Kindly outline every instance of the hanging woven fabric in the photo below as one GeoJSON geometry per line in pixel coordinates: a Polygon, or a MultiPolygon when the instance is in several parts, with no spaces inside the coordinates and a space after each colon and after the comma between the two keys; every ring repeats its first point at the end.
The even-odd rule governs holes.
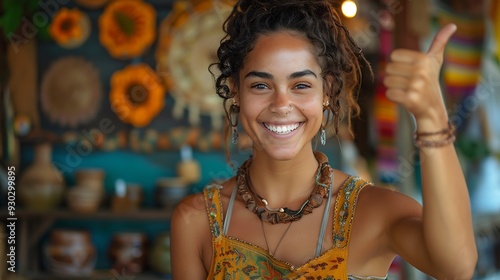
{"type": "Polygon", "coordinates": [[[454,11],[451,7],[441,6],[439,10],[438,19],[440,25],[444,26],[449,23],[455,23],[458,27],[456,32],[450,39],[444,55],[443,72],[443,79],[447,100],[453,105],[463,101],[467,97],[473,94],[479,81],[481,64],[485,34],[485,23],[483,15],[479,14],[470,13],[466,11],[454,11]]]}
{"type": "Polygon", "coordinates": [[[380,32],[379,39],[379,55],[377,81],[374,106],[376,132],[377,138],[376,148],[377,156],[377,175],[380,182],[386,184],[393,184],[397,182],[398,178],[397,170],[398,166],[397,158],[398,154],[396,143],[397,136],[396,133],[398,122],[398,109],[397,104],[389,100],[385,95],[386,89],[383,83],[385,70],[386,65],[393,47],[392,43],[393,39],[393,34],[389,27],[383,27],[380,32]]]}

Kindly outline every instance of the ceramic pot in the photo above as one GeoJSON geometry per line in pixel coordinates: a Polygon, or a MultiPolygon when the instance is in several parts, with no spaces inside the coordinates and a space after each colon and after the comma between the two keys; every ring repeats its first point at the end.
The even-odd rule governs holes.
{"type": "Polygon", "coordinates": [[[75,177],[76,185],[81,187],[90,188],[102,193],[104,193],[104,184],[105,174],[104,170],[95,168],[97,169],[80,169],[75,172],[75,177]]]}
{"type": "Polygon", "coordinates": [[[126,196],[129,202],[130,202],[130,206],[131,210],[135,210],[139,209],[143,201],[143,189],[140,185],[136,184],[128,184],[126,190],[126,196]]]}
{"type": "Polygon", "coordinates": [[[155,195],[156,202],[159,207],[169,209],[173,209],[181,199],[188,195],[190,190],[188,186],[185,181],[180,178],[164,178],[160,179],[156,182],[155,195]]]}
{"type": "Polygon", "coordinates": [[[91,241],[90,233],[88,231],[70,230],[59,229],[51,231],[50,239],[44,249],[44,260],[49,271],[56,274],[65,275],[87,275],[91,274],[94,268],[96,260],[96,250],[91,241]]]}
{"type": "Polygon", "coordinates": [[[35,151],[34,160],[30,166],[22,173],[19,183],[18,194],[19,192],[21,202],[26,208],[34,210],[50,210],[58,207],[62,199],[65,186],[65,182],[61,173],[52,163],[52,149],[51,145],[46,143],[35,146],[35,151]]]}
{"type": "Polygon", "coordinates": [[[163,275],[167,275],[171,273],[171,266],[170,243],[170,236],[169,232],[165,232],[158,235],[155,239],[155,241],[151,249],[149,256],[149,266],[156,272],[163,275]]]}
{"type": "Polygon", "coordinates": [[[200,169],[200,164],[196,161],[192,159],[190,160],[185,160],[180,162],[177,167],[177,173],[178,177],[185,181],[186,183],[190,184],[197,183],[200,179],[201,173],[200,169]]]}
{"type": "Polygon", "coordinates": [[[104,185],[103,181],[105,177],[105,173],[104,170],[95,168],[97,169],[80,169],[75,172],[75,175],[76,185],[88,187],[98,189],[102,189],[104,185]]]}
{"type": "Polygon", "coordinates": [[[126,184],[126,190],[124,194],[114,194],[111,199],[111,207],[113,211],[118,212],[126,212],[139,210],[141,206],[144,199],[143,196],[143,189],[140,185],[136,184],[126,184]]]}
{"type": "Polygon", "coordinates": [[[67,192],[67,202],[68,208],[75,212],[82,213],[89,213],[96,212],[99,208],[100,203],[102,199],[102,193],[94,189],[85,187],[75,186],[77,187],[70,188],[67,192]]]}
{"type": "Polygon", "coordinates": [[[109,256],[112,262],[112,266],[115,270],[132,274],[138,274],[144,270],[147,260],[147,236],[142,233],[133,233],[118,233],[113,236],[109,249],[109,256]]]}

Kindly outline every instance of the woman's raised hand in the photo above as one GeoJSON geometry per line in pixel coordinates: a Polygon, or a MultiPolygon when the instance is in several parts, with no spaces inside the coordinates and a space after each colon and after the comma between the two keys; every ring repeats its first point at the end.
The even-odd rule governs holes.
{"type": "Polygon", "coordinates": [[[449,39],[456,30],[457,26],[453,24],[449,24],[444,27],[436,34],[430,47],[427,53],[405,49],[399,49],[395,50],[391,53],[390,60],[386,68],[386,76],[383,82],[387,88],[386,94],[389,99],[400,104],[415,116],[419,129],[430,130],[435,130],[437,126],[441,127],[447,122],[447,115],[440,89],[439,77],[442,64],[444,51],[449,39]]]}

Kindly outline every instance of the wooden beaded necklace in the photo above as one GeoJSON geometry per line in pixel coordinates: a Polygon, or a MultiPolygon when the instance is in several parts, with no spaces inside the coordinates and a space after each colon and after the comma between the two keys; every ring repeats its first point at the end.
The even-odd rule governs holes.
{"type": "Polygon", "coordinates": [[[274,209],[268,207],[268,201],[254,192],[249,174],[249,168],[252,161],[251,157],[241,165],[237,172],[237,188],[239,194],[245,202],[246,207],[257,215],[262,221],[272,223],[270,224],[284,223],[288,223],[299,220],[304,215],[312,213],[313,209],[318,207],[322,204],[328,193],[328,187],[331,183],[331,177],[330,175],[333,170],[328,163],[327,157],[323,154],[319,152],[315,152],[314,154],[319,164],[316,174],[315,180],[316,184],[309,198],[303,203],[299,209],[293,210],[283,207],[274,209]]]}

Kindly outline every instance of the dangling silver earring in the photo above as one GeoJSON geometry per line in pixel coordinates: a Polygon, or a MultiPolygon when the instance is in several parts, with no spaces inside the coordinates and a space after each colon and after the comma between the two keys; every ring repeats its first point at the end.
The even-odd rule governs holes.
{"type": "Polygon", "coordinates": [[[325,146],[326,142],[326,132],[324,128],[321,129],[320,141],[323,146],[325,146]]]}
{"type": "Polygon", "coordinates": [[[238,121],[239,113],[240,109],[236,101],[233,100],[233,104],[230,107],[230,113],[231,133],[231,141],[233,144],[237,144],[239,135],[238,134],[238,121]]]}
{"type": "MultiPolygon", "coordinates": [[[[327,122],[324,126],[323,123],[323,121],[321,125],[320,140],[321,145],[325,146],[326,142],[326,132],[325,128],[327,127],[329,116],[329,112],[327,118],[327,122]]],[[[324,110],[328,110],[328,107],[330,103],[327,99],[323,104],[323,106],[324,110]]]]}

